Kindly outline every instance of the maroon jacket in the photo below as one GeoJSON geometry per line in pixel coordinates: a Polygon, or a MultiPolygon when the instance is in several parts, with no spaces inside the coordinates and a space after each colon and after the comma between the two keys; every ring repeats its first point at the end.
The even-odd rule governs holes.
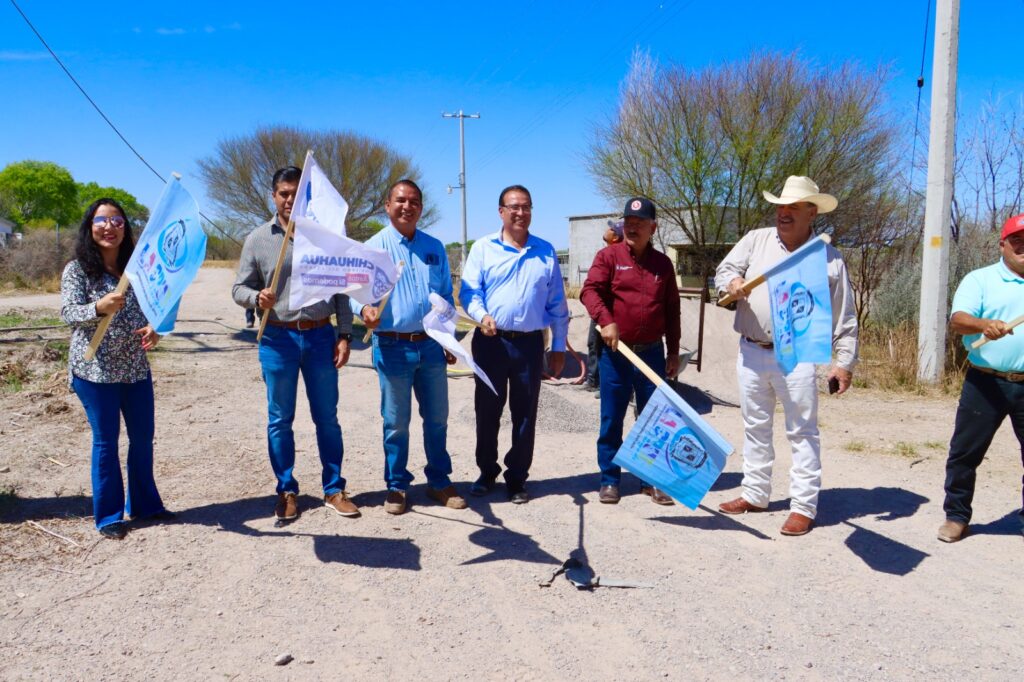
{"type": "Polygon", "coordinates": [[[672,262],[666,255],[656,250],[650,245],[639,259],[634,258],[628,245],[624,241],[607,247],[598,252],[589,270],[580,297],[590,316],[601,326],[613,323],[618,324],[620,340],[630,344],[653,343],[665,336],[667,356],[678,355],[681,335],[679,294],[672,262]]]}

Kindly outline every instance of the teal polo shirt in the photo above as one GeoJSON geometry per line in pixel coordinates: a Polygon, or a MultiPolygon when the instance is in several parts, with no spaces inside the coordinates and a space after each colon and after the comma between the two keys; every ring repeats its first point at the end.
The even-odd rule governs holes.
{"type": "MultiPolygon", "coordinates": [[[[953,300],[951,313],[962,312],[981,319],[997,319],[1008,322],[1024,313],[1024,279],[1009,269],[1001,258],[998,263],[970,272],[959,285],[953,300]]],[[[1011,334],[995,341],[990,341],[978,349],[971,349],[971,344],[982,336],[981,334],[964,335],[963,342],[969,353],[969,361],[974,365],[1005,372],[1024,372],[1024,324],[1011,334]]]]}

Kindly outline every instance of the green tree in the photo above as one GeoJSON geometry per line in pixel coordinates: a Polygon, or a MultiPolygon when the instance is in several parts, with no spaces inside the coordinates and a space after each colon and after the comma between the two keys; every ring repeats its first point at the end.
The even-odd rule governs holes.
{"type": "Polygon", "coordinates": [[[123,208],[129,221],[137,233],[144,228],[150,214],[149,209],[138,201],[135,196],[125,190],[114,187],[103,187],[94,182],[77,184],[79,205],[78,213],[81,217],[90,204],[99,198],[111,198],[118,202],[123,208]]]}
{"type": "MultiPolygon", "coordinates": [[[[421,174],[409,158],[400,154],[385,143],[347,131],[331,130],[312,130],[287,126],[259,127],[254,133],[222,140],[212,155],[198,161],[200,172],[207,185],[207,194],[230,222],[252,226],[265,222],[270,214],[271,177],[276,170],[289,164],[301,167],[307,150],[313,150],[317,162],[350,206],[346,228],[350,238],[364,240],[373,233],[370,219],[380,219],[384,214],[385,191],[389,185],[402,178],[409,178],[419,182],[421,174]]],[[[419,225],[426,228],[436,220],[436,209],[428,199],[419,225]]]]}
{"type": "Polygon", "coordinates": [[[0,202],[7,217],[20,225],[50,221],[66,226],[76,222],[78,218],[77,186],[70,172],[56,163],[28,160],[10,164],[0,171],[0,202]]]}

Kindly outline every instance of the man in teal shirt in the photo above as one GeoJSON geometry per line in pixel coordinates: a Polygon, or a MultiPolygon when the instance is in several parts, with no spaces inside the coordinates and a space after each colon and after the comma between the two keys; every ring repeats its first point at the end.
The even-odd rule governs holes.
{"type": "Polygon", "coordinates": [[[361,317],[368,328],[373,330],[372,357],[381,388],[381,408],[385,457],[385,480],[388,490],[384,511],[395,515],[405,513],[407,490],[414,476],[407,469],[411,410],[411,393],[415,392],[423,425],[423,437],[426,461],[427,496],[449,508],[464,509],[467,505],[451,483],[452,464],[446,445],[448,406],[447,366],[456,360],[424,332],[422,319],[431,309],[429,294],[435,293],[454,305],[450,270],[444,246],[439,240],[416,229],[423,208],[421,190],[412,180],[402,179],[389,188],[385,205],[391,223],[368,240],[367,245],[388,252],[395,263],[404,263],[404,268],[384,306],[362,305],[352,299],[352,312],[361,317]]]}
{"type": "MultiPolygon", "coordinates": [[[[1013,333],[1012,321],[1024,315],[1024,213],[1009,219],[1003,227],[999,242],[1002,259],[995,264],[969,273],[960,284],[954,297],[950,325],[952,331],[962,334],[970,365],[964,381],[946,468],[944,511],[947,519],[939,528],[938,539],[944,542],[956,542],[964,537],[971,518],[976,472],[1002,422],[1008,415],[1020,445],[1024,463],[1024,333],[1013,333]],[[973,343],[982,337],[987,341],[979,349],[972,348],[973,343]]],[[[1020,517],[1024,524],[1024,505],[1020,517]]]]}

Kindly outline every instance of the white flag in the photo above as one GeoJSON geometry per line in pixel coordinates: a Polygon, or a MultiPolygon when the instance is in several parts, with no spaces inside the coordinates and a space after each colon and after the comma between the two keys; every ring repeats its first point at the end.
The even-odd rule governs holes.
{"type": "Polygon", "coordinates": [[[455,338],[456,325],[455,321],[456,311],[446,300],[436,293],[430,292],[429,297],[432,308],[423,318],[423,329],[433,339],[474,371],[477,376],[497,395],[497,391],[486,374],[474,361],[470,352],[465,349],[455,338]]]}
{"type": "Polygon", "coordinates": [[[398,274],[397,267],[385,251],[371,248],[346,236],[345,221],[349,207],[315,161],[311,151],[306,156],[292,211],[292,219],[295,223],[289,308],[295,310],[343,292],[361,304],[371,304],[379,300],[394,287],[398,274]]]}

